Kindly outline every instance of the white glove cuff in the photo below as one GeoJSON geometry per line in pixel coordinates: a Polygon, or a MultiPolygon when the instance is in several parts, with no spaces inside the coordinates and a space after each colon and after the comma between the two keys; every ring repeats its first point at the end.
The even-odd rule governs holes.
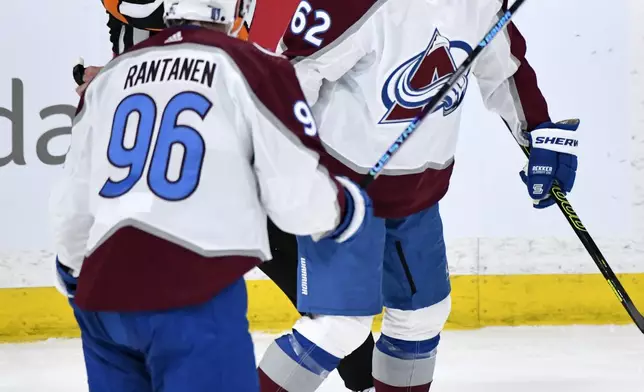
{"type": "Polygon", "coordinates": [[[344,177],[336,177],[336,179],[348,192],[353,200],[354,211],[352,216],[350,217],[351,221],[347,227],[335,240],[340,243],[344,242],[353,236],[360,228],[365,217],[366,211],[365,201],[359,187],[351,181],[344,177]]]}

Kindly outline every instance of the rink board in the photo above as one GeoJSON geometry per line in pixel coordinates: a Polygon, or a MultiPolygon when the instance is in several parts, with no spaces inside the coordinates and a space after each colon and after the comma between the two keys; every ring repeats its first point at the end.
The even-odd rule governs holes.
{"type": "MultiPolygon", "coordinates": [[[[452,277],[453,293],[453,310],[446,328],[453,329],[463,329],[493,326],[544,325],[599,324],[624,324],[631,321],[602,276],[597,274],[568,274],[564,275],[461,275],[452,277]]],[[[30,341],[58,337],[78,337],[78,331],[69,307],[63,297],[50,287],[0,289],[0,341],[30,341]]],[[[296,319],[298,315],[288,300],[270,280],[251,280],[247,283],[250,297],[249,316],[252,331],[281,331],[289,328],[296,319]]],[[[644,273],[619,275],[621,280],[633,299],[640,307],[644,307],[644,273]]],[[[374,330],[379,330],[379,317],[374,324],[374,330]]]]}

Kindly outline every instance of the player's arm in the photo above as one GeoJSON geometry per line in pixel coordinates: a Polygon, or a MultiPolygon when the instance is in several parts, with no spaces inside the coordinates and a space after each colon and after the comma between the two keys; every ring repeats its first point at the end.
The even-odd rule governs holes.
{"type": "Polygon", "coordinates": [[[67,154],[61,177],[55,185],[50,196],[50,219],[52,226],[54,245],[57,256],[57,287],[63,294],[72,295],[74,288],[73,281],[80,271],[84,258],[89,231],[93,224],[94,218],[90,211],[89,198],[89,187],[91,164],[91,132],[89,102],[85,102],[84,95],[80,101],[76,116],[73,123],[70,148],[67,154]]]}
{"type": "MultiPolygon", "coordinates": [[[[546,101],[538,85],[536,73],[526,59],[527,43],[514,23],[510,23],[504,33],[499,35],[482,54],[475,64],[472,71],[477,78],[486,108],[499,114],[510,128],[517,141],[531,148],[530,160],[525,170],[521,175],[536,208],[545,208],[555,203],[550,197],[550,189],[555,181],[561,185],[563,191],[568,192],[572,189],[576,175],[578,142],[576,132],[579,124],[579,120],[568,120],[558,123],[553,123],[550,118],[546,101]]],[[[503,0],[498,15],[502,15],[507,9],[507,0],[503,0]]],[[[487,29],[499,20],[497,15],[492,22],[481,23],[487,29]]]]}
{"type": "Polygon", "coordinates": [[[369,23],[370,9],[375,6],[373,0],[356,0],[348,2],[321,0],[303,0],[299,4],[278,47],[278,51],[291,60],[296,69],[297,75],[307,100],[310,105],[316,104],[320,89],[324,80],[336,81],[349,71],[362,59],[367,55],[373,37],[366,31],[369,23]]]}
{"type": "Polygon", "coordinates": [[[253,106],[258,110],[249,118],[252,130],[254,168],[259,186],[262,203],[272,221],[282,230],[298,235],[331,236],[341,243],[359,230],[369,210],[368,199],[358,186],[343,178],[332,178],[319,160],[326,155],[317,133],[317,127],[297,80],[294,70],[286,60],[280,60],[281,64],[270,71],[270,78],[266,78],[258,85],[253,87],[253,106]]]}
{"type": "MultiPolygon", "coordinates": [[[[485,105],[489,109],[499,114],[508,125],[517,139],[525,144],[526,140],[523,136],[523,132],[532,130],[541,124],[550,121],[547,103],[538,85],[535,71],[526,59],[527,44],[525,39],[519,31],[515,24],[510,23],[504,33],[499,35],[481,55],[475,64],[472,70],[477,79],[485,105]]],[[[481,31],[488,29],[497,22],[499,15],[507,8],[507,1],[503,1],[499,14],[494,16],[492,20],[480,21],[481,31]]]]}

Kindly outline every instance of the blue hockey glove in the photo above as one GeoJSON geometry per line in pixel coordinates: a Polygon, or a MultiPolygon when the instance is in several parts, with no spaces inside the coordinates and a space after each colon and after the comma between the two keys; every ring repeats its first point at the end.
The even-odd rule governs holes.
{"type": "Polygon", "coordinates": [[[77,287],[78,278],[78,274],[76,273],[70,268],[61,263],[57,256],[56,261],[56,287],[60,293],[70,298],[74,297],[77,287]]]}
{"type": "Polygon", "coordinates": [[[535,208],[541,209],[553,205],[556,201],[549,195],[555,180],[565,194],[572,190],[575,180],[578,161],[577,155],[578,145],[577,132],[580,122],[577,118],[554,123],[548,122],[542,124],[526,135],[530,142],[530,156],[527,166],[520,173],[521,178],[526,185],[535,208]]]}
{"type": "Polygon", "coordinates": [[[313,240],[317,241],[321,239],[332,239],[339,243],[342,243],[350,240],[360,233],[370,220],[373,215],[373,209],[371,200],[365,191],[346,177],[336,177],[336,180],[342,185],[345,196],[345,211],[344,216],[336,229],[332,232],[312,236],[313,240]]]}

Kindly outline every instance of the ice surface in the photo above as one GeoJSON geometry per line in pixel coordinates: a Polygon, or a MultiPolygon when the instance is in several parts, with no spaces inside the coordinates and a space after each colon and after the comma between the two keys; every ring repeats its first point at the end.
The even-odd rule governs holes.
{"type": "MultiPolygon", "coordinates": [[[[471,331],[449,331],[444,333],[440,348],[433,392],[640,392],[644,391],[644,336],[632,326],[613,327],[609,326],[593,327],[535,327],[493,328],[471,331]]],[[[0,345],[0,392],[76,392],[87,391],[79,340],[52,340],[38,343],[0,345]]],[[[340,392],[345,391],[338,376],[333,373],[320,390],[324,392],[340,392]]],[[[255,334],[256,350],[259,357],[275,336],[255,334]]]]}

